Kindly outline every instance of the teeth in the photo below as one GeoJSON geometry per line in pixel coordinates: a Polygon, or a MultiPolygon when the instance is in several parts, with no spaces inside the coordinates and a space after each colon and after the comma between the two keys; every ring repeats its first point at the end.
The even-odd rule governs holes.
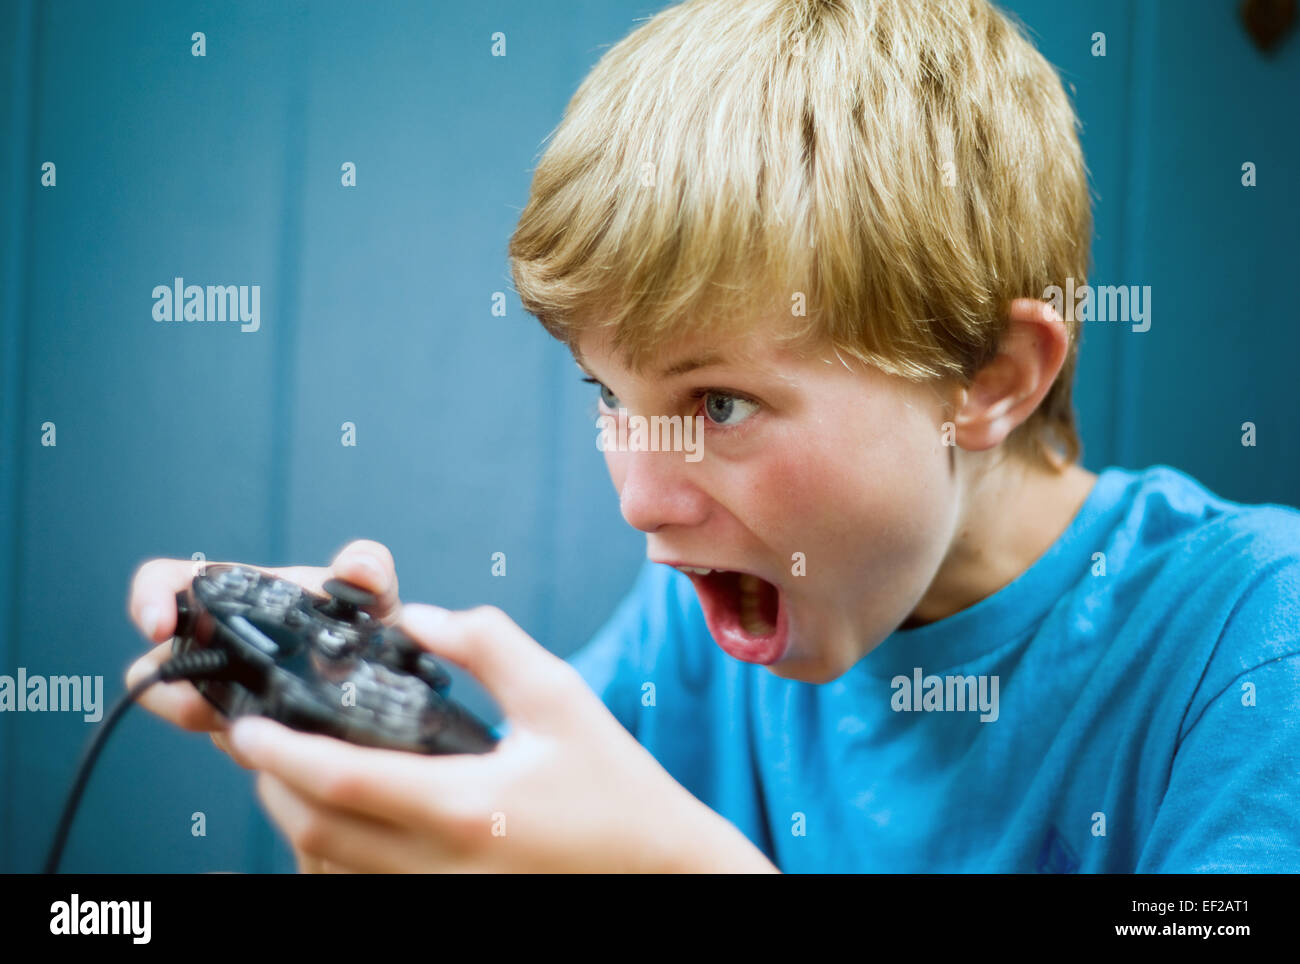
{"type": "Polygon", "coordinates": [[[760,615],[759,596],[760,579],[750,574],[741,574],[739,578],[740,598],[740,616],[742,628],[751,635],[764,636],[771,634],[775,629],[760,615]]]}
{"type": "MultiPolygon", "coordinates": [[[[747,633],[757,636],[768,636],[774,631],[774,627],[763,618],[760,611],[759,592],[762,581],[756,576],[743,572],[737,577],[740,591],[740,619],[742,627],[747,633]]],[[[708,575],[714,572],[724,572],[724,570],[714,570],[709,568],[686,566],[676,566],[678,570],[689,574],[708,575]]]]}

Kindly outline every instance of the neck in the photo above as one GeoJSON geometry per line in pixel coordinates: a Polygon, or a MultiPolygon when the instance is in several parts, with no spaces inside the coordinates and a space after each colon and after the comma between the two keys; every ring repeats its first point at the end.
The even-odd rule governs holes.
{"type": "Polygon", "coordinates": [[[983,600],[1021,576],[1067,530],[1092,489],[1098,476],[1074,464],[1059,471],[1033,467],[1014,460],[1005,460],[972,480],[963,481],[964,506],[957,518],[951,546],[924,597],[900,628],[910,629],[946,618],[983,600]]]}

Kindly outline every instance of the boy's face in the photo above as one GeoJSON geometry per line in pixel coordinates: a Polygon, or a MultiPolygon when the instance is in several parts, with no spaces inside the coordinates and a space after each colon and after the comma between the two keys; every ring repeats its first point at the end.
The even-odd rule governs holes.
{"type": "Polygon", "coordinates": [[[916,384],[850,360],[851,370],[830,350],[803,356],[773,346],[763,324],[741,338],[692,337],[636,375],[599,332],[586,332],[576,344],[581,364],[603,385],[601,414],[705,416],[701,458],[694,462],[673,451],[605,451],[606,462],[627,522],[645,532],[650,560],[732,573],[690,574],[715,642],[735,658],[765,664],[778,676],[821,683],[839,676],[907,619],[925,594],[951,545],[958,518],[957,491],[949,471],[951,449],[940,442],[946,402],[933,385],[916,384]],[[699,359],[706,365],[668,375],[667,368],[699,359]]]}

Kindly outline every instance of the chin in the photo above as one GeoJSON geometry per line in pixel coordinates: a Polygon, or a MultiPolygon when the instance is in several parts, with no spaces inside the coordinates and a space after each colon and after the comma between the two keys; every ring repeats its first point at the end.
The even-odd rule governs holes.
{"type": "Polygon", "coordinates": [[[841,660],[835,660],[824,654],[802,655],[796,645],[792,645],[790,653],[785,657],[766,666],[767,671],[780,678],[812,684],[822,684],[831,682],[843,675],[852,665],[841,660]]]}
{"type": "Polygon", "coordinates": [[[813,684],[823,684],[835,681],[851,669],[882,642],[886,636],[865,640],[843,630],[838,640],[824,635],[818,636],[816,641],[820,648],[815,650],[810,646],[808,638],[792,636],[787,653],[783,658],[766,666],[772,674],[781,678],[813,684]]]}

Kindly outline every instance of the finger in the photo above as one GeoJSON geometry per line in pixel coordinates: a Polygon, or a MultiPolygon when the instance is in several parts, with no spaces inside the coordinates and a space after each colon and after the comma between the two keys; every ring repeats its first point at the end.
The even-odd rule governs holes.
{"type": "MultiPolygon", "coordinates": [[[[128,606],[129,615],[133,622],[148,639],[157,644],[174,636],[176,625],[176,594],[190,585],[200,565],[192,561],[171,559],[154,559],[142,565],[133,576],[128,606]]],[[[297,583],[318,594],[323,592],[322,584],[330,575],[330,570],[320,567],[297,567],[269,568],[249,566],[254,569],[297,583]]]]}
{"type": "MultiPolygon", "coordinates": [[[[136,701],[140,706],[188,730],[199,732],[223,729],[228,725],[226,720],[198,691],[188,680],[167,683],[155,683],[144,690],[136,701]]],[[[172,657],[171,645],[158,645],[145,653],[127,670],[126,679],[128,688],[134,686],[172,657]]]]}
{"type": "Polygon", "coordinates": [[[146,638],[156,643],[168,639],[174,634],[176,623],[176,593],[189,584],[194,575],[194,564],[183,560],[154,559],[142,565],[133,577],[128,606],[130,617],[146,638]]]}
{"type": "Polygon", "coordinates": [[[359,872],[354,869],[311,855],[299,850],[295,849],[294,853],[299,873],[304,874],[353,874],[359,872]]]}
{"type": "Polygon", "coordinates": [[[380,620],[392,619],[397,613],[399,595],[395,563],[390,551],[383,544],[370,540],[357,540],[344,547],[335,558],[331,566],[334,576],[372,592],[378,597],[378,603],[369,610],[380,620]]]}
{"type": "Polygon", "coordinates": [[[299,874],[321,874],[326,873],[325,866],[325,861],[305,853],[294,848],[294,852],[299,874]]]}
{"type": "Polygon", "coordinates": [[[415,869],[412,859],[426,846],[399,828],[370,819],[328,808],[299,794],[273,774],[263,772],[258,778],[258,793],[269,815],[286,835],[295,851],[324,864],[339,864],[364,872],[398,873],[415,869]]]}
{"type": "Polygon", "coordinates": [[[217,730],[210,733],[213,743],[222,751],[231,757],[237,764],[246,769],[253,769],[251,763],[232,746],[228,734],[225,730],[217,730]]]}
{"type": "Polygon", "coordinates": [[[587,689],[574,669],[531,638],[501,610],[488,606],[456,612],[420,604],[403,606],[401,627],[418,642],[436,655],[449,659],[472,673],[498,702],[507,717],[525,719],[535,723],[552,716],[558,706],[578,703],[587,689]]]}
{"type": "Polygon", "coordinates": [[[469,788],[482,781],[482,770],[475,771],[463,761],[477,762],[477,758],[461,755],[436,758],[402,751],[357,746],[329,737],[295,731],[267,719],[249,717],[238,720],[230,732],[231,743],[252,767],[275,775],[301,795],[329,808],[382,819],[401,825],[426,826],[435,818],[439,802],[454,800],[465,801],[469,788]]]}
{"type": "Polygon", "coordinates": [[[354,874],[359,872],[354,868],[348,867],[336,862],[329,861],[293,847],[293,851],[299,874],[354,874]]]}

